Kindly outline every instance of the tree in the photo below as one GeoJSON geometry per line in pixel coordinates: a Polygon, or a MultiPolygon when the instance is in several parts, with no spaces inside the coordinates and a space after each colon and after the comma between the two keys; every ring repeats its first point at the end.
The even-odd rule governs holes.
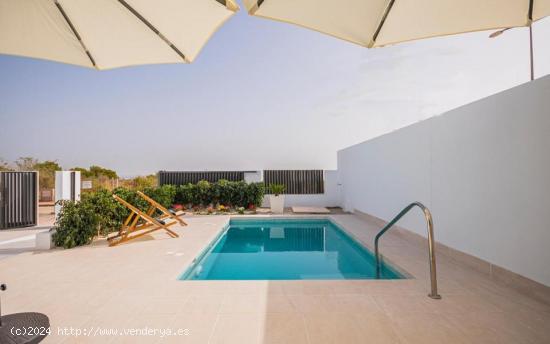
{"type": "Polygon", "coordinates": [[[98,166],[92,165],[89,170],[91,174],[95,177],[99,177],[103,176],[108,178],[111,179],[117,179],[118,177],[116,172],[112,170],[108,169],[98,166]]]}
{"type": "Polygon", "coordinates": [[[0,172],[3,171],[13,171],[13,169],[11,168],[9,163],[2,158],[0,158],[0,172]]]}
{"type": "Polygon", "coordinates": [[[38,160],[34,158],[30,157],[19,157],[15,162],[18,171],[33,171],[35,167],[35,166],[38,162],[38,160]]]}
{"type": "Polygon", "coordinates": [[[98,166],[93,165],[88,169],[79,167],[75,167],[70,170],[81,172],[81,177],[92,181],[93,185],[93,189],[102,188],[112,189],[114,186],[114,181],[118,179],[117,173],[115,171],[98,166]]]}
{"type": "Polygon", "coordinates": [[[87,169],[79,167],[75,167],[70,169],[72,171],[77,171],[81,172],[81,177],[85,178],[89,178],[93,177],[91,173],[87,169]]]}
{"type": "Polygon", "coordinates": [[[63,169],[62,168],[57,161],[46,161],[37,163],[32,167],[39,172],[39,184],[41,189],[53,189],[55,186],[55,171],[59,171],[63,169]]]}
{"type": "Polygon", "coordinates": [[[147,188],[151,188],[156,186],[157,184],[157,179],[156,175],[152,175],[135,177],[131,182],[132,183],[134,188],[138,190],[143,190],[147,188]]]}

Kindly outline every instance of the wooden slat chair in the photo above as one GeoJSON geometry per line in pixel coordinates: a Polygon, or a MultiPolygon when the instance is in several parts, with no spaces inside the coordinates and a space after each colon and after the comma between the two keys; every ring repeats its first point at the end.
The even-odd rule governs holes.
{"type": "Polygon", "coordinates": [[[163,206],[142,192],[137,190],[137,194],[150,204],[150,206],[146,213],[150,216],[153,216],[157,210],[163,214],[156,219],[165,219],[169,218],[179,222],[180,225],[185,226],[188,224],[179,217],[185,214],[183,211],[172,211],[167,209],[163,206]]]}
{"type": "Polygon", "coordinates": [[[179,235],[173,231],[169,229],[169,227],[179,222],[172,219],[168,221],[162,219],[158,219],[142,211],[116,195],[112,195],[115,199],[130,210],[130,214],[126,219],[118,233],[118,234],[112,237],[108,238],[109,246],[115,246],[124,242],[135,239],[142,236],[158,230],[163,229],[167,232],[167,234],[174,238],[179,237],[179,235]],[[139,223],[141,219],[143,223],[139,223]]]}

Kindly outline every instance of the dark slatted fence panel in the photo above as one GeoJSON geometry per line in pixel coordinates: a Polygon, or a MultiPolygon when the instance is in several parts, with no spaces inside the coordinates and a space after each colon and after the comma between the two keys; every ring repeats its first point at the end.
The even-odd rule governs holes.
{"type": "Polygon", "coordinates": [[[0,229],[35,226],[37,223],[37,212],[38,202],[37,198],[38,178],[37,172],[0,172],[0,229]]]}
{"type": "Polygon", "coordinates": [[[264,181],[266,188],[266,192],[270,193],[269,186],[271,184],[284,184],[286,187],[284,194],[324,194],[324,170],[264,170],[264,181]]]}
{"type": "Polygon", "coordinates": [[[190,183],[195,184],[201,180],[205,180],[213,183],[223,179],[230,181],[240,181],[244,180],[244,171],[207,171],[203,172],[199,171],[160,171],[158,174],[159,185],[181,185],[190,183]]]}

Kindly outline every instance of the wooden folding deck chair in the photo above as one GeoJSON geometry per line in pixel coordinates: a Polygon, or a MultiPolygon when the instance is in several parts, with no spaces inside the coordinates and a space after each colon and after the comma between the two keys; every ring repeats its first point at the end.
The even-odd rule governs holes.
{"type": "Polygon", "coordinates": [[[112,195],[115,199],[130,210],[130,214],[126,219],[117,235],[108,238],[109,246],[115,246],[119,244],[142,236],[158,230],[163,229],[167,232],[167,234],[174,238],[179,237],[179,235],[173,231],[169,229],[169,227],[179,222],[177,220],[171,219],[167,221],[163,219],[153,217],[151,212],[150,214],[143,212],[123,199],[116,195],[112,195]]]}
{"type": "Polygon", "coordinates": [[[150,206],[146,213],[150,216],[153,216],[157,210],[163,214],[156,219],[165,219],[169,218],[179,222],[180,225],[185,226],[188,224],[179,217],[185,214],[183,211],[176,211],[174,212],[165,208],[165,207],[160,204],[142,192],[137,190],[137,194],[150,204],[150,206]]]}

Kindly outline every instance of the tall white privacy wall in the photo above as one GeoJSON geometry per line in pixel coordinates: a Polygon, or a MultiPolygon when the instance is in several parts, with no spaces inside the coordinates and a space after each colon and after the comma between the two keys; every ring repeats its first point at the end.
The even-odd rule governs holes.
{"type": "MultiPolygon", "coordinates": [[[[356,210],[389,220],[411,201],[421,201],[431,209],[434,217],[436,241],[550,286],[550,75],[537,80],[475,102],[430,119],[348,148],[338,152],[339,181],[341,185],[340,201],[345,210],[356,210]]],[[[413,210],[401,221],[400,225],[426,237],[424,218],[413,210]]]]}

